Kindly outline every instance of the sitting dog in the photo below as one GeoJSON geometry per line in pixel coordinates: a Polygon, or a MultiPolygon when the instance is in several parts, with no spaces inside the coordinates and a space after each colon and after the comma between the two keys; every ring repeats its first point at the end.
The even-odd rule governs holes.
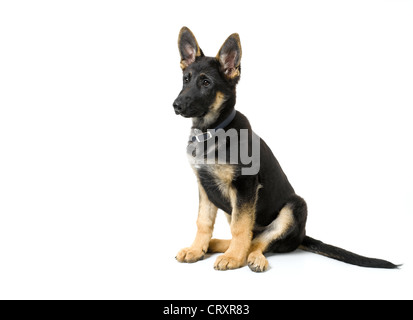
{"type": "Polygon", "coordinates": [[[197,177],[199,192],[199,208],[197,222],[197,234],[192,245],[179,251],[176,257],[177,261],[191,263],[202,259],[207,252],[225,254],[218,256],[213,267],[217,270],[225,270],[239,268],[247,264],[253,272],[262,272],[268,269],[268,262],[264,254],[268,252],[280,253],[293,251],[299,248],[358,266],[380,268],[398,268],[393,263],[384,260],[364,257],[330,245],[306,236],[307,205],[303,198],[297,195],[272,152],[263,140],[255,135],[246,116],[235,109],[236,99],[236,86],[240,78],[242,53],[239,35],[235,33],[229,36],[220,49],[215,57],[206,57],[193,34],[188,28],[184,27],[179,32],[178,45],[181,60],[180,65],[183,72],[183,88],[173,104],[175,114],[192,119],[192,127],[187,149],[192,167],[197,177]],[[232,236],[231,240],[211,239],[218,208],[224,211],[229,221],[232,236]]]}

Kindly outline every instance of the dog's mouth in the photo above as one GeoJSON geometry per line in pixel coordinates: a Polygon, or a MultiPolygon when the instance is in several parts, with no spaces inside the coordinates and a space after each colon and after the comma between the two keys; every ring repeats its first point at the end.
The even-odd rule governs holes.
{"type": "Polygon", "coordinates": [[[176,110],[175,109],[175,114],[178,115],[179,115],[185,118],[192,118],[196,117],[198,118],[202,118],[209,112],[207,111],[206,111],[201,114],[197,113],[196,111],[194,112],[184,112],[176,110]]]}
{"type": "Polygon", "coordinates": [[[189,118],[192,117],[192,116],[186,113],[179,111],[175,110],[175,114],[178,115],[179,115],[185,118],[189,118]]]}

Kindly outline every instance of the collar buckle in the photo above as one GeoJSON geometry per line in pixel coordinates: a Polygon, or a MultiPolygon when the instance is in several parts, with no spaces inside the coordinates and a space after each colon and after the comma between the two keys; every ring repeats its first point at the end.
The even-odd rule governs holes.
{"type": "Polygon", "coordinates": [[[196,134],[195,137],[196,141],[201,142],[203,142],[212,138],[212,133],[210,131],[206,131],[208,132],[196,134]]]}

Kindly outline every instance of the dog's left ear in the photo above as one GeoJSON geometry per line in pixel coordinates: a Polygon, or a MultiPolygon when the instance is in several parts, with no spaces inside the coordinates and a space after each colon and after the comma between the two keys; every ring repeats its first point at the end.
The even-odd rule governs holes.
{"type": "Polygon", "coordinates": [[[240,72],[240,64],[242,52],[239,34],[235,33],[230,35],[224,43],[217,54],[216,59],[220,62],[222,70],[225,76],[229,79],[239,80],[240,72]]]}
{"type": "Polygon", "coordinates": [[[185,69],[197,59],[195,58],[205,56],[199,46],[195,37],[189,28],[185,27],[182,27],[179,34],[178,40],[178,44],[179,52],[181,57],[181,61],[180,65],[183,71],[185,69]]]}

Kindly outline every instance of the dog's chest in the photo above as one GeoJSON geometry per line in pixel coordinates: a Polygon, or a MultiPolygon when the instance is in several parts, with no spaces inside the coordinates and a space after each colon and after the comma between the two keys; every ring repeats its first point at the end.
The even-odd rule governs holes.
{"type": "Polygon", "coordinates": [[[232,184],[236,176],[235,166],[227,164],[210,164],[194,167],[193,165],[194,170],[197,175],[202,186],[205,190],[210,201],[214,203],[214,205],[228,213],[231,213],[231,199],[233,199],[235,190],[232,184]]]}

